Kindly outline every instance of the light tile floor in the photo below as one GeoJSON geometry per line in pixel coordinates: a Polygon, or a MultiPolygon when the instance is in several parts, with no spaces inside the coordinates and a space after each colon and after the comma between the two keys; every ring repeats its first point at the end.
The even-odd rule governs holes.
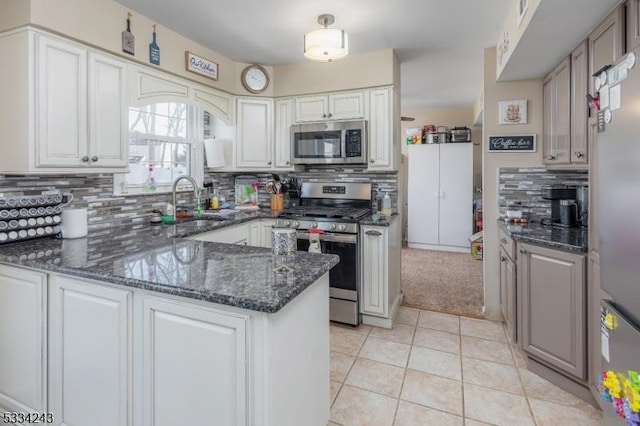
{"type": "Polygon", "coordinates": [[[390,330],[362,325],[356,328],[331,324],[331,416],[329,425],[358,426],[436,426],[459,425],[473,426],[492,425],[585,426],[602,424],[600,412],[581,400],[567,393],[527,370],[524,356],[518,348],[509,344],[502,324],[433,312],[401,307],[395,328],[390,330]]]}

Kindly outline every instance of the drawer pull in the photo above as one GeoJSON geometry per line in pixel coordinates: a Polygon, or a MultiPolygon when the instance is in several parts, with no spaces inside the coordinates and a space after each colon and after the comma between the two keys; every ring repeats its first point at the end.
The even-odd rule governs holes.
{"type": "Polygon", "coordinates": [[[382,235],[381,232],[373,230],[368,230],[370,231],[366,231],[365,234],[371,236],[378,236],[382,235]]]}

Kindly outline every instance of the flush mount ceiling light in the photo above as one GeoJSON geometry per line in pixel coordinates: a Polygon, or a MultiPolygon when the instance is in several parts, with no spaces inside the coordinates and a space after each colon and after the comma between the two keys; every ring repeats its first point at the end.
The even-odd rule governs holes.
{"type": "Polygon", "coordinates": [[[323,14],[318,17],[318,23],[324,26],[324,29],[313,31],[305,35],[304,40],[304,56],[310,60],[322,62],[329,62],[343,58],[348,55],[348,34],[343,30],[331,29],[327,27],[335,22],[334,16],[330,14],[323,14]]]}

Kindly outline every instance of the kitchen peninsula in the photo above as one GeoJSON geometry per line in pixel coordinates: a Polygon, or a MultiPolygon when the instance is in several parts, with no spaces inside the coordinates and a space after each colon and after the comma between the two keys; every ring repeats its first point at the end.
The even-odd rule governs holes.
{"type": "MultiPolygon", "coordinates": [[[[0,246],[0,325],[3,336],[13,336],[12,342],[2,342],[0,406],[15,412],[54,412],[55,424],[104,425],[246,424],[267,425],[327,424],[329,412],[329,346],[328,271],[338,263],[338,256],[298,252],[288,263],[294,270],[283,275],[272,272],[276,261],[269,249],[176,238],[191,233],[172,226],[139,226],[92,233],[86,238],[67,240],[47,238],[0,246]]],[[[223,228],[256,218],[211,222],[211,229],[223,228]]]]}

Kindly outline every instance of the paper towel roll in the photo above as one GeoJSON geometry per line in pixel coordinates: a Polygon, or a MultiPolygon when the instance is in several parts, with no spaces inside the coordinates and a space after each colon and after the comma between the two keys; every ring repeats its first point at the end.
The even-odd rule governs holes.
{"type": "Polygon", "coordinates": [[[88,234],[87,213],[87,208],[64,208],[61,213],[61,230],[62,238],[79,238],[84,237],[88,234]]]}

